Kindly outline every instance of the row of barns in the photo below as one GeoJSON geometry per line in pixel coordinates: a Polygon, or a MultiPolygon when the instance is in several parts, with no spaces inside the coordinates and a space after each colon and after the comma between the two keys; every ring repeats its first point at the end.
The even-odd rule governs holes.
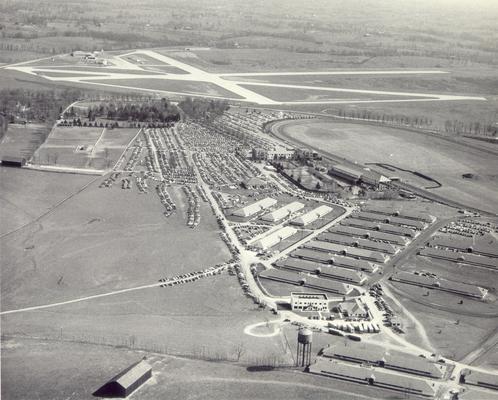
{"type": "Polygon", "coordinates": [[[487,236],[476,239],[470,238],[464,238],[454,235],[449,236],[435,236],[427,243],[425,248],[419,251],[419,255],[431,258],[440,259],[452,262],[498,270],[498,243],[493,237],[487,236]]]}

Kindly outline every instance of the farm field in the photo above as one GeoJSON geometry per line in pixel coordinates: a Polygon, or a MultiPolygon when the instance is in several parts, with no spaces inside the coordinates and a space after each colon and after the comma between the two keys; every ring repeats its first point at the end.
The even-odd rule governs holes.
{"type": "Polygon", "coordinates": [[[399,129],[383,127],[332,122],[324,120],[315,120],[302,122],[284,122],[275,127],[277,132],[283,137],[312,147],[362,164],[380,162],[419,172],[429,176],[441,183],[443,187],[431,190],[435,193],[457,199],[472,206],[480,207],[492,212],[498,212],[496,197],[498,193],[498,176],[492,172],[498,170],[498,160],[496,156],[457,144],[448,142],[435,136],[425,135],[399,129]],[[478,178],[469,180],[461,177],[466,173],[472,173],[478,178]],[[406,157],[414,153],[417,157],[406,157]],[[363,145],[368,141],[369,146],[363,145]]]}
{"type": "Polygon", "coordinates": [[[37,148],[42,144],[46,137],[48,132],[48,127],[42,124],[9,124],[8,130],[0,140],[0,158],[5,156],[18,157],[22,157],[29,160],[37,148]]]}
{"type": "Polygon", "coordinates": [[[76,168],[102,170],[113,166],[117,161],[126,148],[128,144],[138,133],[137,129],[122,128],[114,129],[95,127],[71,127],[55,126],[52,131],[45,141],[35,153],[33,157],[33,164],[71,167],[76,168]]]}

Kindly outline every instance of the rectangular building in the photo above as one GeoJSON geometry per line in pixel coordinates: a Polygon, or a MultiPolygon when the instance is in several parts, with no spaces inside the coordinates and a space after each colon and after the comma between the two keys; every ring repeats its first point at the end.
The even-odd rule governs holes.
{"type": "Polygon", "coordinates": [[[376,221],[369,221],[356,218],[348,218],[342,221],[340,225],[349,226],[382,232],[398,235],[406,236],[407,237],[412,238],[416,237],[418,233],[413,229],[405,227],[383,223],[376,221]]]}
{"type": "Polygon", "coordinates": [[[328,264],[359,271],[363,271],[371,273],[375,273],[378,269],[378,266],[368,261],[338,255],[334,255],[320,251],[315,251],[310,249],[302,248],[303,249],[298,249],[291,253],[291,257],[318,262],[321,263],[328,264]]]}
{"type": "Polygon", "coordinates": [[[415,220],[404,218],[392,216],[387,216],[370,212],[363,211],[355,215],[356,218],[371,221],[390,224],[394,225],[405,226],[416,229],[421,230],[425,229],[426,223],[422,221],[415,220]]]}
{"type": "Polygon", "coordinates": [[[326,294],[313,293],[297,292],[291,292],[291,309],[300,311],[309,312],[315,311],[322,312],[329,312],[328,303],[328,299],[326,294]]]}
{"type": "Polygon", "coordinates": [[[261,200],[246,206],[233,212],[233,215],[241,217],[249,217],[254,215],[261,211],[262,211],[271,207],[277,203],[277,200],[270,198],[265,198],[261,200]]]}
{"type": "Polygon", "coordinates": [[[423,256],[442,259],[454,262],[487,268],[494,269],[498,269],[498,259],[489,257],[481,256],[475,254],[469,253],[456,252],[451,250],[429,247],[421,250],[419,254],[423,256]]]}
{"type": "Polygon", "coordinates": [[[324,232],[315,238],[320,241],[324,241],[332,243],[342,244],[369,250],[377,251],[392,255],[396,254],[398,251],[398,249],[392,245],[388,243],[378,242],[362,238],[357,238],[328,232],[324,232]]]}
{"type": "Polygon", "coordinates": [[[266,250],[274,246],[284,240],[292,236],[297,233],[297,229],[287,226],[286,226],[260,239],[253,243],[253,246],[257,247],[261,249],[266,250]]]}
{"type": "Polygon", "coordinates": [[[388,260],[389,256],[386,255],[377,251],[366,250],[364,249],[348,246],[332,243],[320,241],[313,240],[308,242],[303,245],[304,248],[326,252],[370,261],[380,264],[382,264],[388,260]]]}
{"type": "Polygon", "coordinates": [[[462,252],[474,254],[494,258],[498,258],[498,244],[493,237],[489,237],[489,240],[466,238],[462,238],[461,236],[451,235],[452,236],[434,237],[429,244],[433,247],[455,250],[462,252]]]}
{"type": "Polygon", "coordinates": [[[291,221],[292,224],[301,226],[305,226],[312,223],[320,218],[324,217],[332,211],[332,207],[322,205],[298,217],[291,221]]]}
{"type": "Polygon", "coordinates": [[[483,372],[471,369],[463,369],[461,373],[461,379],[460,377],[461,382],[470,385],[477,386],[487,388],[487,389],[498,390],[498,375],[483,372]]]}
{"type": "Polygon", "coordinates": [[[297,202],[292,202],[274,211],[264,215],[261,219],[268,222],[277,222],[292,214],[293,213],[298,211],[305,207],[303,203],[297,202]]]}
{"type": "Polygon", "coordinates": [[[378,231],[358,228],[351,226],[337,225],[329,229],[329,232],[338,234],[342,235],[346,235],[354,237],[363,238],[387,242],[400,246],[404,246],[408,244],[409,240],[407,237],[378,231]]]}

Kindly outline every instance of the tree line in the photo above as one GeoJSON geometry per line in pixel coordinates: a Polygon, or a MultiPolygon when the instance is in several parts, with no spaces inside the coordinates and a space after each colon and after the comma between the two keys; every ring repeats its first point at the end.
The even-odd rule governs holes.
{"type": "Polygon", "coordinates": [[[228,102],[224,100],[220,100],[197,98],[193,99],[188,97],[182,101],[178,103],[179,108],[182,110],[186,117],[193,119],[199,120],[212,121],[216,116],[221,115],[229,108],[228,102]]]}

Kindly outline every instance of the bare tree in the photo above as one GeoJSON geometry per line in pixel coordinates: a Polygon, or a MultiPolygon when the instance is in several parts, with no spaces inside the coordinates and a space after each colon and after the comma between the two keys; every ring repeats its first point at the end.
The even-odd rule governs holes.
{"type": "Polygon", "coordinates": [[[238,362],[244,356],[246,352],[246,348],[244,344],[245,343],[239,342],[241,343],[236,344],[233,349],[233,352],[235,356],[236,361],[238,362]]]}

